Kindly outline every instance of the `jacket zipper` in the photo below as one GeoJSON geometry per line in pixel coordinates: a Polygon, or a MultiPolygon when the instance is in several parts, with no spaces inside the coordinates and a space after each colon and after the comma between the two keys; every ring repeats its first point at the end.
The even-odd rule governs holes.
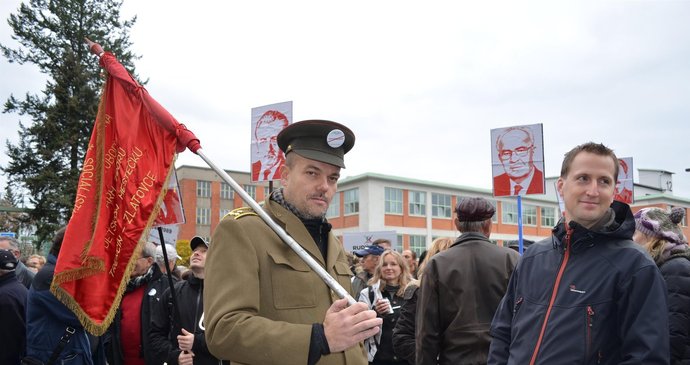
{"type": "Polygon", "coordinates": [[[570,253],[571,236],[572,230],[565,222],[566,233],[565,240],[566,244],[566,248],[554,285],[551,298],[547,309],[538,339],[530,361],[530,365],[534,365],[536,361],[536,358],[540,348],[547,325],[551,310],[555,301],[562,276],[569,259],[570,253]]]}
{"type": "Polygon", "coordinates": [[[514,305],[513,314],[516,314],[518,311],[523,301],[523,297],[521,297],[517,299],[514,305]]]}
{"type": "Polygon", "coordinates": [[[592,336],[593,318],[595,313],[592,307],[593,306],[588,305],[587,307],[586,326],[587,326],[586,331],[586,351],[587,359],[589,359],[591,352],[592,336]]]}

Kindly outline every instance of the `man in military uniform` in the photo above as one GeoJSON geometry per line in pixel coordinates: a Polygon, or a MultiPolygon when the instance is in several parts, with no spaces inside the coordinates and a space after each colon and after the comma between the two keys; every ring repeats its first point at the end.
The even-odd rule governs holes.
{"type": "MultiPolygon", "coordinates": [[[[207,345],[212,355],[235,363],[264,365],[367,364],[361,341],[378,333],[381,320],[361,302],[347,307],[347,300],[337,298],[317,274],[259,217],[248,208],[234,211],[223,219],[214,233],[207,261],[204,303],[207,345]]],[[[281,173],[282,189],[275,190],[265,201],[263,209],[347,290],[351,289],[348,261],[344,251],[324,217],[333,196],[336,192],[340,169],[345,167],[343,157],[354,145],[354,134],[346,127],[333,121],[309,120],[292,124],[281,131],[278,137],[279,148],[286,154],[286,163],[281,173]]]]}

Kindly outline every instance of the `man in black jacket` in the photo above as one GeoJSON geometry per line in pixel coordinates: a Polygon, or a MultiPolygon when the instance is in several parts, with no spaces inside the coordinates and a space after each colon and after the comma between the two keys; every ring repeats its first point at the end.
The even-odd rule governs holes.
{"type": "Polygon", "coordinates": [[[177,308],[173,308],[173,304],[170,289],[166,290],[162,297],[159,305],[153,313],[151,328],[149,334],[151,349],[155,354],[157,358],[163,359],[169,365],[193,365],[219,364],[222,362],[210,354],[206,344],[204,330],[200,328],[199,322],[203,312],[203,292],[204,272],[208,243],[198,236],[194,236],[190,242],[192,253],[189,267],[192,273],[188,278],[174,285],[177,308]]]}
{"type": "Polygon", "coordinates": [[[142,250],[141,255],[136,262],[120,306],[110,327],[104,338],[109,365],[126,365],[133,362],[139,363],[143,360],[144,365],[160,365],[164,362],[152,353],[148,335],[153,314],[157,309],[163,293],[168,287],[167,278],[162,274],[161,269],[155,262],[156,245],[148,241],[142,250]]]}
{"type": "Polygon", "coordinates": [[[0,249],[0,342],[2,345],[0,348],[0,364],[18,364],[25,353],[26,335],[26,328],[25,319],[27,295],[27,289],[17,279],[15,272],[18,265],[19,261],[10,250],[0,249]]]}
{"type": "Polygon", "coordinates": [[[565,204],[565,217],[554,227],[552,237],[532,245],[521,259],[511,278],[507,291],[493,319],[491,329],[492,340],[487,364],[669,364],[668,314],[666,310],[666,288],[656,265],[642,249],[631,240],[636,226],[628,204],[613,201],[618,165],[618,160],[612,150],[600,144],[586,143],[575,148],[565,155],[557,185],[557,189],[565,204]]]}

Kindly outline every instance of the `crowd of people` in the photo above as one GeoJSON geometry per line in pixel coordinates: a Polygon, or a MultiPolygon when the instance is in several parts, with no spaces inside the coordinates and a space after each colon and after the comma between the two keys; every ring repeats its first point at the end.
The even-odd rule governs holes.
{"type": "Polygon", "coordinates": [[[350,297],[338,298],[321,276],[294,251],[250,208],[237,209],[223,218],[212,236],[213,245],[198,236],[190,240],[190,267],[183,273],[177,272],[175,247],[167,244],[168,262],[157,245],[147,242],[140,251],[113,323],[105,334],[96,338],[85,331],[73,313],[53,296],[49,290],[65,229],[58,230],[44,266],[35,274],[20,262],[15,240],[0,238],[1,364],[108,364],[112,365],[211,364],[302,365],[329,364],[418,365],[447,364],[690,364],[690,247],[680,227],[684,209],[645,208],[633,214],[628,204],[614,201],[618,161],[611,148],[591,142],[577,146],[565,155],[556,187],[566,209],[549,238],[540,242],[524,242],[524,253],[520,257],[517,245],[500,246],[490,240],[495,207],[484,198],[463,198],[454,208],[454,224],[460,235],[435,239],[427,252],[397,251],[388,240],[380,240],[353,252],[345,252],[324,216],[335,193],[345,154],[353,147],[355,136],[346,126],[330,121],[312,120],[295,123],[281,130],[276,140],[286,159],[280,174],[282,188],[274,190],[262,204],[269,217],[290,235],[333,280],[329,285],[344,287],[350,297]]]}

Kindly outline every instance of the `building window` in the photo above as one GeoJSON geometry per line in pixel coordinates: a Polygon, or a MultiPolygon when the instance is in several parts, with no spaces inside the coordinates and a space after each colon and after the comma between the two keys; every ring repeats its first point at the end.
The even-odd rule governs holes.
{"type": "Polygon", "coordinates": [[[243,187],[244,189],[250,197],[254,200],[256,200],[256,186],[252,185],[244,185],[243,187]]]}
{"type": "Polygon", "coordinates": [[[400,234],[397,234],[396,237],[397,243],[397,247],[403,248],[404,235],[400,234]]]}
{"type": "Polygon", "coordinates": [[[333,197],[326,213],[326,217],[328,218],[339,217],[340,215],[340,195],[339,193],[335,193],[333,197]]]}
{"type": "Polygon", "coordinates": [[[502,202],[502,222],[508,224],[517,224],[518,222],[517,205],[512,203],[506,202],[502,202]]]}
{"type": "Polygon", "coordinates": [[[204,181],[201,180],[197,181],[197,197],[210,197],[211,195],[211,182],[209,181],[204,181]]]}
{"type": "Polygon", "coordinates": [[[444,194],[432,193],[432,216],[435,217],[446,218],[450,218],[452,209],[451,208],[451,196],[444,194]]]}
{"type": "Polygon", "coordinates": [[[536,206],[523,204],[522,209],[522,221],[523,225],[527,225],[536,226],[537,222],[536,206]]]}
{"type": "Polygon", "coordinates": [[[408,193],[409,205],[409,215],[426,216],[426,192],[414,191],[410,190],[408,193]]]}
{"type": "Polygon", "coordinates": [[[422,252],[426,250],[426,236],[424,235],[409,235],[410,250],[414,251],[417,255],[418,257],[420,256],[422,252]]]}
{"type": "Polygon", "coordinates": [[[358,188],[347,190],[343,192],[344,208],[344,215],[359,213],[359,203],[358,188]]]}
{"type": "Polygon", "coordinates": [[[234,192],[229,184],[222,182],[220,188],[220,199],[226,200],[230,200],[234,199],[234,192]]]}
{"type": "Polygon", "coordinates": [[[210,225],[210,208],[196,208],[196,224],[199,225],[210,225]]]}
{"type": "Polygon", "coordinates": [[[220,209],[219,213],[219,217],[221,221],[222,220],[224,216],[231,212],[231,209],[220,209]]]}
{"type": "Polygon", "coordinates": [[[551,227],[555,226],[556,216],[555,208],[551,207],[541,207],[541,226],[546,227],[551,227]]]}
{"type": "Polygon", "coordinates": [[[494,200],[487,199],[488,202],[493,206],[495,211],[492,217],[492,221],[493,223],[497,223],[498,221],[498,213],[497,215],[498,210],[497,206],[497,202],[494,200]]]}
{"type": "Polygon", "coordinates": [[[393,188],[385,187],[385,213],[390,214],[403,214],[403,193],[402,189],[393,188]]]}

